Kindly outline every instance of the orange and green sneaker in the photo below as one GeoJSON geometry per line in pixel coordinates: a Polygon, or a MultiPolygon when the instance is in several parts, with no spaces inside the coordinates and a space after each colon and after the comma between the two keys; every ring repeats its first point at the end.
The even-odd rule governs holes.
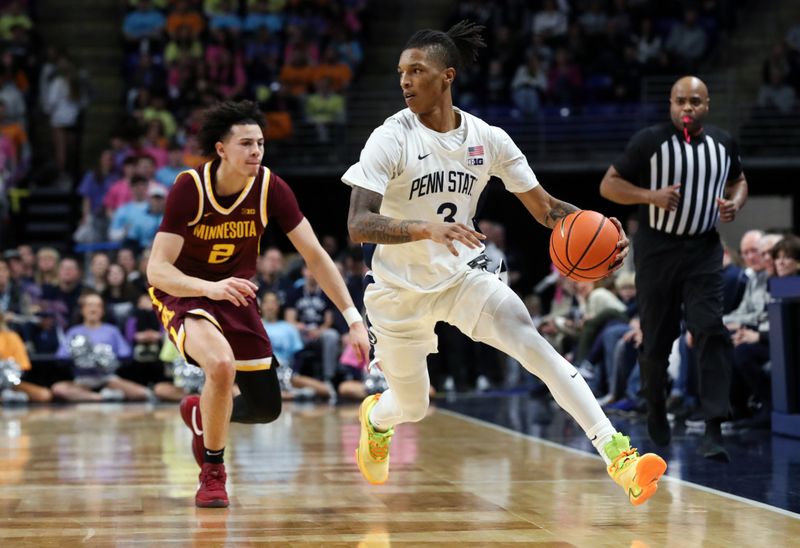
{"type": "Polygon", "coordinates": [[[666,462],[656,454],[650,453],[639,455],[637,449],[630,446],[630,439],[620,433],[615,433],[603,449],[604,452],[612,462],[607,468],[609,474],[614,481],[624,489],[633,505],[640,505],[647,501],[657,490],[657,482],[666,470],[666,462]]]}
{"type": "Polygon", "coordinates": [[[377,403],[381,394],[379,393],[366,397],[359,408],[359,418],[361,426],[361,431],[359,445],[355,453],[356,461],[359,469],[366,480],[372,484],[384,484],[388,478],[389,468],[389,450],[391,439],[394,433],[393,428],[385,432],[375,430],[369,419],[369,413],[377,403]]]}

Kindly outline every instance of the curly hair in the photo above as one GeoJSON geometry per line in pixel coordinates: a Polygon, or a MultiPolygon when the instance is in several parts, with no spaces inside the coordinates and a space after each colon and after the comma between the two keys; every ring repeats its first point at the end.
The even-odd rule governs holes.
{"type": "Polygon", "coordinates": [[[198,134],[198,141],[203,155],[209,157],[216,157],[216,143],[225,139],[229,134],[233,125],[255,124],[264,129],[264,115],[253,101],[224,101],[212,107],[205,112],[202,124],[198,134]]]}
{"type": "Polygon", "coordinates": [[[438,63],[445,67],[453,67],[457,69],[461,67],[466,63],[473,63],[477,58],[479,49],[487,46],[480,34],[486,27],[466,20],[462,20],[451,27],[446,33],[438,30],[426,29],[417,31],[412,35],[404,46],[404,50],[413,48],[426,49],[438,63]]]}

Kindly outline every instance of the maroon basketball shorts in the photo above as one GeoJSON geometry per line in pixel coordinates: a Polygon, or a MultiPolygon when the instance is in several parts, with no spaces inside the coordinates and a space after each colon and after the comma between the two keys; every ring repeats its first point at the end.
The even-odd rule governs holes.
{"type": "Polygon", "coordinates": [[[270,369],[272,362],[272,351],[270,342],[262,323],[256,301],[251,299],[247,306],[236,306],[228,301],[216,301],[203,297],[175,297],[151,287],[149,293],[155,310],[170,339],[176,346],[188,363],[199,366],[197,360],[188,355],[184,347],[186,335],[184,322],[188,316],[206,319],[220,331],[232,348],[234,355],[234,364],[237,371],[254,371],[270,369]]]}

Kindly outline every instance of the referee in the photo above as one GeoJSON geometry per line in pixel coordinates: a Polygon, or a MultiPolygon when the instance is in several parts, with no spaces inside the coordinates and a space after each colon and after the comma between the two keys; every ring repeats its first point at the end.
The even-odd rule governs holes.
{"type": "Polygon", "coordinates": [[[682,314],[693,337],[698,354],[701,405],[706,422],[706,432],[697,451],[707,458],[728,461],[730,457],[723,446],[720,425],[728,417],[732,354],[730,338],[721,320],[723,304],[722,258],[723,252],[716,226],[717,221],[731,222],[747,200],[747,186],[736,142],[727,132],[703,122],[710,108],[707,86],[699,78],[688,76],[678,80],[671,89],[670,102],[671,123],[658,124],[639,131],[630,141],[625,151],[607,171],[600,185],[601,196],[621,204],[639,204],[640,228],[634,237],[634,257],[638,303],[643,339],[639,357],[643,395],[648,405],[648,434],[657,445],[668,445],[671,435],[665,407],[668,357],[673,342],[679,334],[682,314]]]}

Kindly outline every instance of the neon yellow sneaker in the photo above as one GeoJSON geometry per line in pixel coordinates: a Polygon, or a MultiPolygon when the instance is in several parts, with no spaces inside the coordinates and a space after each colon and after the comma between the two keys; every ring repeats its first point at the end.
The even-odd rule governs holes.
{"type": "Polygon", "coordinates": [[[620,433],[615,433],[603,449],[605,453],[612,462],[607,468],[609,474],[614,481],[624,489],[633,505],[640,505],[647,501],[657,490],[657,481],[664,473],[667,466],[665,461],[657,455],[652,453],[645,454],[640,456],[636,448],[631,448],[629,438],[620,433]]]}
{"type": "Polygon", "coordinates": [[[356,461],[359,469],[366,480],[372,484],[382,484],[387,481],[389,469],[389,450],[391,439],[394,433],[393,428],[386,432],[376,431],[369,420],[369,413],[377,403],[381,393],[366,397],[359,408],[359,418],[361,425],[361,431],[359,445],[355,453],[356,461]]]}

